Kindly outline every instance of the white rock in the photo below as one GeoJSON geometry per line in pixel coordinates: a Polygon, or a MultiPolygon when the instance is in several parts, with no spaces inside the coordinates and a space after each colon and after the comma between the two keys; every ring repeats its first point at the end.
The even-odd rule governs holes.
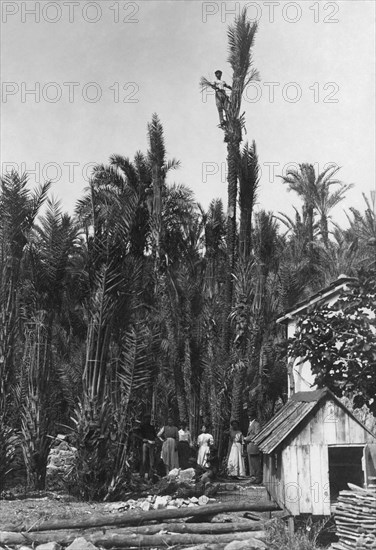
{"type": "Polygon", "coordinates": [[[192,497],[189,499],[191,503],[197,504],[199,501],[200,500],[196,497],[192,497]]]}
{"type": "Polygon", "coordinates": [[[153,505],[154,509],[160,509],[165,508],[171,499],[171,496],[157,496],[153,505]]]}
{"type": "Polygon", "coordinates": [[[65,549],[68,550],[97,550],[95,546],[90,542],[88,541],[83,537],[78,537],[65,549]]]}
{"type": "Polygon", "coordinates": [[[209,501],[209,497],[205,496],[207,495],[204,495],[200,496],[198,500],[198,504],[201,506],[206,505],[209,501]]]}
{"type": "Polygon", "coordinates": [[[172,479],[174,479],[179,476],[180,472],[180,470],[179,468],[175,468],[171,470],[168,475],[167,478],[172,479]]]}
{"type": "Polygon", "coordinates": [[[183,482],[190,482],[194,480],[195,476],[195,470],[192,468],[187,468],[189,469],[181,470],[179,476],[179,480],[183,482]]]}
{"type": "Polygon", "coordinates": [[[59,550],[62,548],[61,545],[56,542],[48,542],[50,543],[46,543],[38,545],[39,550],[59,550]]]}

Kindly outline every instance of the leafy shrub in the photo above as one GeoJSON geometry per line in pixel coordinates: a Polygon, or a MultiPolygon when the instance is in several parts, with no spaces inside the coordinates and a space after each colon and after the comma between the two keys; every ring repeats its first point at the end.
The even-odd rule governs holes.
{"type": "Polygon", "coordinates": [[[2,419],[0,419],[0,491],[4,489],[6,480],[8,476],[12,471],[17,455],[17,447],[19,444],[19,437],[13,429],[5,425],[2,419]]]}

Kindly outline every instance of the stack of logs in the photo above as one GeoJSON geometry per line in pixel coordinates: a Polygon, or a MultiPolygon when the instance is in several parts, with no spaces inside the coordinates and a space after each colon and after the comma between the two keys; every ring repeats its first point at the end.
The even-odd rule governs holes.
{"type": "Polygon", "coordinates": [[[262,512],[276,510],[277,506],[270,502],[214,504],[192,508],[168,509],[144,511],[137,510],[124,513],[102,514],[93,514],[89,517],[64,519],[56,518],[32,525],[0,525],[0,545],[9,546],[27,545],[34,548],[41,544],[52,542],[65,546],[80,537],[97,547],[108,548],[118,548],[163,547],[177,545],[182,548],[194,545],[196,549],[224,548],[233,541],[247,541],[247,549],[268,548],[262,540],[265,536],[263,520],[253,513],[249,521],[225,522],[210,522],[217,514],[246,511],[250,512],[262,512]],[[173,520],[179,520],[187,519],[186,523],[173,520]]]}
{"type": "Polygon", "coordinates": [[[332,550],[345,550],[352,549],[363,550],[372,548],[376,550],[376,491],[363,489],[353,484],[348,484],[350,489],[341,491],[338,500],[335,511],[336,534],[339,538],[338,542],[332,544],[332,550]]]}

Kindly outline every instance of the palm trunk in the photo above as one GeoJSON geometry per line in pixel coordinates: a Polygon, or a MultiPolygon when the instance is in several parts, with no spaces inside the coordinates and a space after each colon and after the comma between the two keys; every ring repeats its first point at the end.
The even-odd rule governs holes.
{"type": "Polygon", "coordinates": [[[314,211],[313,206],[307,204],[307,215],[309,242],[308,248],[309,254],[309,260],[311,264],[313,261],[313,252],[314,230],[314,211]]]}
{"type": "Polygon", "coordinates": [[[248,259],[250,255],[252,247],[252,207],[247,207],[242,208],[240,205],[240,219],[239,242],[239,253],[240,257],[244,260],[248,259]]]}
{"type": "Polygon", "coordinates": [[[325,248],[329,247],[328,246],[328,221],[326,215],[323,214],[321,217],[320,223],[321,229],[321,233],[323,241],[325,248]]]}
{"type": "Polygon", "coordinates": [[[158,274],[159,271],[160,246],[161,230],[161,220],[162,198],[162,177],[160,171],[160,169],[155,163],[152,168],[153,196],[153,214],[154,234],[155,256],[156,260],[155,269],[158,274]]]}
{"type": "Polygon", "coordinates": [[[239,156],[239,140],[230,137],[227,145],[228,153],[227,159],[228,165],[228,200],[227,223],[227,260],[226,287],[224,317],[224,350],[227,355],[230,350],[230,343],[231,339],[230,328],[230,322],[229,317],[233,302],[233,277],[236,260],[236,213],[237,191],[238,166],[239,156]]]}
{"type": "Polygon", "coordinates": [[[231,418],[239,421],[241,420],[242,406],[242,400],[245,383],[246,369],[244,362],[240,359],[237,363],[235,373],[233,379],[233,384],[231,406],[231,418]]]}

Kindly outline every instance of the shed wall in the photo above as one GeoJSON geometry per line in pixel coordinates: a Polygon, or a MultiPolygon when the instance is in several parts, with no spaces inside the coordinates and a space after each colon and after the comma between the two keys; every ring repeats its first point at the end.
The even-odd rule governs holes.
{"type": "Polygon", "coordinates": [[[374,438],[344,410],[333,401],[329,399],[323,403],[321,407],[315,410],[314,414],[309,414],[303,423],[288,437],[282,442],[282,446],[268,455],[264,455],[264,479],[266,487],[271,495],[279,505],[295,516],[301,514],[330,515],[330,497],[328,445],[363,445],[374,442],[374,438]],[[276,469],[274,455],[278,456],[276,469]]]}
{"type": "Polygon", "coordinates": [[[290,442],[290,445],[313,445],[317,444],[322,445],[360,445],[374,442],[374,438],[343,409],[332,400],[328,399],[322,405],[319,409],[316,409],[314,415],[309,415],[309,420],[299,430],[290,442]]]}

